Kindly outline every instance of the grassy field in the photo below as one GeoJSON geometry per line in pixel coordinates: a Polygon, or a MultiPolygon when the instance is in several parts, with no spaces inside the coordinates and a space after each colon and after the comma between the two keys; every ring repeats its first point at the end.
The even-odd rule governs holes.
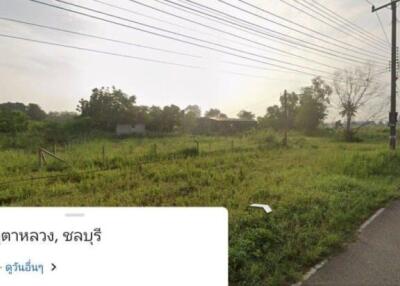
{"type": "Polygon", "coordinates": [[[50,159],[47,165],[39,170],[36,152],[21,150],[0,150],[0,204],[12,206],[225,206],[230,212],[230,285],[286,285],[299,279],[306,269],[322,259],[340,249],[343,243],[352,239],[358,226],[378,208],[390,200],[397,197],[400,171],[400,154],[387,152],[387,134],[379,130],[363,134],[364,141],[360,143],[345,143],[337,141],[330,137],[307,137],[291,134],[288,149],[280,146],[280,137],[270,132],[256,132],[234,137],[194,137],[188,136],[145,139],[140,138],[119,140],[112,139],[94,140],[57,148],[57,154],[68,162],[69,166],[50,159]],[[262,211],[249,208],[250,203],[268,203],[274,211],[267,216],[262,211]],[[195,141],[199,141],[199,153],[195,141]],[[26,180],[32,177],[43,179],[26,180]],[[102,154],[104,145],[105,159],[102,154]]]}

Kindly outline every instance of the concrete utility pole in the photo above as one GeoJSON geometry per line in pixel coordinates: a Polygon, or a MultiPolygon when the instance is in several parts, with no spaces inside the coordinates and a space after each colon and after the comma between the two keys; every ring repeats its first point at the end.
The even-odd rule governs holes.
{"type": "Polygon", "coordinates": [[[391,6],[392,12],[392,39],[391,46],[392,44],[391,61],[391,103],[389,116],[390,136],[390,148],[395,151],[396,147],[396,131],[397,119],[398,115],[396,111],[396,92],[397,70],[397,13],[397,4],[400,0],[391,0],[391,2],[377,8],[374,6],[372,6],[372,11],[373,13],[386,7],[391,6]]]}

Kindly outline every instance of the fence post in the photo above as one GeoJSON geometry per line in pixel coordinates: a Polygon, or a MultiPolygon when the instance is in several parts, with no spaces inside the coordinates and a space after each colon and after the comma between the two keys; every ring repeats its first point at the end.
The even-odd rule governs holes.
{"type": "Polygon", "coordinates": [[[42,166],[42,159],[41,148],[38,148],[38,158],[39,168],[43,167],[42,166]]]}
{"type": "Polygon", "coordinates": [[[154,155],[157,156],[157,144],[155,143],[153,147],[154,155]]]}
{"type": "Polygon", "coordinates": [[[105,147],[103,144],[102,149],[102,158],[103,166],[105,166],[105,147]]]}
{"type": "Polygon", "coordinates": [[[196,145],[197,155],[201,154],[200,153],[200,148],[199,141],[195,140],[196,145]]]}

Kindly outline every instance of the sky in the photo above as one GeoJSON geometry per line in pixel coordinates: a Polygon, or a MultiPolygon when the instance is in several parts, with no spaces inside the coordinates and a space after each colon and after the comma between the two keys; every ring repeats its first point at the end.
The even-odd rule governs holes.
{"type": "MultiPolygon", "coordinates": [[[[362,62],[377,61],[374,67],[377,74],[385,69],[389,60],[390,49],[383,31],[390,37],[391,10],[385,8],[379,12],[382,27],[367,0],[244,0],[118,0],[68,0],[63,3],[56,0],[39,0],[43,2],[82,12],[122,24],[118,25],[26,0],[0,0],[0,102],[38,103],[45,111],[74,111],[81,98],[89,99],[92,88],[115,85],[129,95],[136,95],[138,105],[156,105],[161,106],[173,104],[183,108],[191,104],[198,104],[203,111],[216,107],[233,118],[242,109],[249,110],[258,115],[264,115],[267,107],[278,103],[283,90],[301,92],[301,87],[309,85],[313,76],[322,74],[329,83],[335,69],[347,68],[362,64],[301,48],[296,44],[299,40],[313,47],[322,46],[336,53],[362,62]],[[314,1],[326,7],[362,28],[364,32],[351,32],[351,26],[338,23],[335,17],[324,20],[323,10],[306,4],[314,1]],[[4,35],[89,49],[93,52],[9,38],[4,35]],[[9,20],[17,20],[82,33],[78,35],[14,22],[9,20]],[[69,5],[65,2],[72,3],[119,17],[113,17],[69,5]],[[218,15],[220,21],[205,15],[194,14],[193,9],[212,15],[218,15]],[[117,43],[86,36],[94,36],[121,41],[117,43]],[[288,45],[275,37],[290,39],[292,44],[288,45]],[[192,8],[186,11],[173,3],[192,8]],[[107,52],[115,55],[96,53],[92,50],[107,52]],[[214,10],[196,6],[196,2],[214,10]],[[121,57],[114,54],[126,55],[136,58],[121,57]],[[217,9],[226,15],[214,14],[217,9]],[[236,18],[228,18],[227,14],[236,18]]],[[[385,86],[384,92],[389,96],[389,73],[384,73],[376,76],[385,86]]],[[[377,6],[384,4],[389,0],[370,0],[377,6]]],[[[330,116],[333,121],[337,116],[333,111],[330,116]]]]}

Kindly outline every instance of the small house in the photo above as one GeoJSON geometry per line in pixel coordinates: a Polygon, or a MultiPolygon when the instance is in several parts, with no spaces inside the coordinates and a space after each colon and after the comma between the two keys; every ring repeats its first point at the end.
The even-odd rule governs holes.
{"type": "Polygon", "coordinates": [[[134,128],[133,126],[129,124],[118,124],[116,127],[116,135],[119,136],[138,135],[143,135],[146,133],[146,129],[145,124],[138,123],[140,124],[135,124],[134,128]]]}

